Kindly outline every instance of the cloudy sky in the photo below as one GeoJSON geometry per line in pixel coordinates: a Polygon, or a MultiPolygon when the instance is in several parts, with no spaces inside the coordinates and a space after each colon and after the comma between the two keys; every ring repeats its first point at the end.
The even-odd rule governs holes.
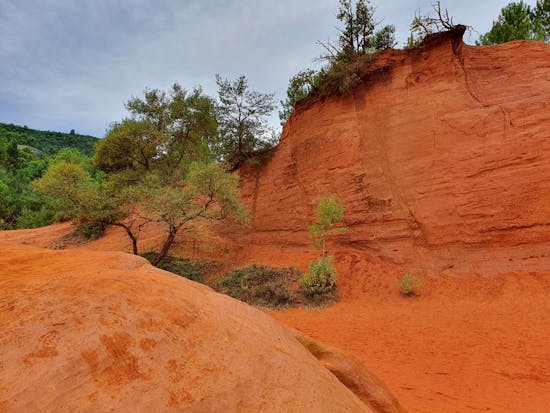
{"type": "MultiPolygon", "coordinates": [[[[231,78],[245,73],[252,89],[276,94],[278,100],[283,99],[289,78],[301,69],[315,66],[311,60],[322,52],[316,41],[337,40],[335,24],[338,0],[23,0],[0,0],[0,122],[19,124],[38,129],[66,131],[70,130],[102,137],[110,123],[125,116],[124,103],[132,96],[139,96],[145,87],[163,89],[177,81],[188,89],[200,84],[209,95],[216,95],[215,73],[231,78]]],[[[486,32],[508,1],[503,0],[442,1],[456,22],[471,25],[480,33],[486,32]]],[[[400,48],[406,40],[409,23],[417,10],[430,11],[431,0],[374,0],[377,19],[396,26],[400,48]]],[[[469,42],[473,43],[479,35],[473,33],[469,42]]],[[[272,122],[277,125],[275,113],[272,122]]]]}

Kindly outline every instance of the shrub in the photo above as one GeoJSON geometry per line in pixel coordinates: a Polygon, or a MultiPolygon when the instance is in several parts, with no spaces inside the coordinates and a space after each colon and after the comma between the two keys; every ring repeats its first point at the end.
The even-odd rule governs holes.
{"type": "Polygon", "coordinates": [[[79,226],[76,231],[78,234],[88,240],[91,240],[99,238],[104,234],[105,230],[105,225],[98,223],[84,223],[79,226]]]}
{"type": "MultiPolygon", "coordinates": [[[[163,258],[157,265],[157,267],[193,281],[202,282],[204,275],[212,269],[217,264],[209,262],[200,262],[192,261],[186,258],[181,258],[169,255],[163,258]]],[[[142,256],[150,261],[154,260],[158,254],[153,251],[142,254],[142,256]]]]}
{"type": "Polygon", "coordinates": [[[305,295],[318,299],[321,297],[335,292],[337,276],[336,275],[336,270],[332,262],[332,256],[319,257],[316,262],[309,263],[309,271],[300,280],[302,289],[305,295]]]}
{"type": "Polygon", "coordinates": [[[350,61],[346,60],[336,60],[320,70],[315,79],[312,89],[312,94],[320,98],[335,95],[340,95],[350,92],[361,83],[361,79],[360,75],[362,66],[356,59],[350,61]]]}
{"type": "Polygon", "coordinates": [[[250,304],[273,308],[283,308],[298,303],[298,298],[288,289],[291,285],[299,280],[301,274],[296,268],[276,268],[258,265],[253,265],[236,270],[226,274],[216,281],[214,287],[217,291],[250,304]]]}
{"type": "Polygon", "coordinates": [[[412,296],[418,294],[418,290],[421,284],[421,280],[407,273],[405,273],[399,282],[398,285],[399,290],[402,296],[412,296]]]}

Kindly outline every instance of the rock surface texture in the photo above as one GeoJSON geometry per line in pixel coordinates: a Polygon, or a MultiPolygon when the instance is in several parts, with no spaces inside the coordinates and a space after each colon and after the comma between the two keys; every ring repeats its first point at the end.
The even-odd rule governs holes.
{"type": "Polygon", "coordinates": [[[284,128],[280,145],[272,153],[272,157],[261,165],[241,169],[243,193],[253,219],[248,237],[249,253],[270,256],[279,248],[309,248],[310,242],[306,229],[313,218],[313,210],[320,196],[334,195],[344,202],[346,209],[345,222],[351,230],[332,244],[332,251],[367,251],[408,267],[439,271],[497,273],[502,270],[550,268],[550,73],[550,46],[539,42],[517,41],[493,47],[471,47],[462,43],[462,33],[448,33],[433,39],[423,48],[411,51],[388,51],[381,54],[371,67],[365,70],[362,83],[352,94],[300,104],[284,128]]]}
{"type": "MultiPolygon", "coordinates": [[[[349,412],[400,411],[399,407],[389,407],[393,410],[370,409],[332,374],[295,338],[294,334],[263,313],[228,297],[217,294],[208,288],[151,267],[144,259],[124,254],[77,250],[59,251],[2,243],[0,261],[0,412],[88,412],[129,411],[157,412],[170,411],[202,412],[349,412]]],[[[375,396],[386,390],[373,389],[375,396]]],[[[364,398],[364,388],[358,392],[364,398]]]]}

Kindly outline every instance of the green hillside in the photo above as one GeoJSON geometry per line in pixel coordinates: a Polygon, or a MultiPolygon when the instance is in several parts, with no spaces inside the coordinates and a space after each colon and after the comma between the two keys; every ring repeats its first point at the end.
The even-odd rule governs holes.
{"type": "Polygon", "coordinates": [[[46,131],[42,131],[14,125],[10,124],[0,123],[0,137],[7,141],[12,141],[19,145],[25,145],[35,148],[48,155],[53,155],[63,148],[73,148],[90,157],[94,151],[94,147],[98,139],[92,136],[73,133],[66,133],[46,131]]]}

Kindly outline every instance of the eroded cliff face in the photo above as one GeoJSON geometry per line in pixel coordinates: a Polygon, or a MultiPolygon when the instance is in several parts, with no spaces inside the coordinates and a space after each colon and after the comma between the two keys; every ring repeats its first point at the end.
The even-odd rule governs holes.
{"type": "Polygon", "coordinates": [[[284,128],[281,142],[268,161],[259,166],[241,168],[242,193],[252,216],[252,226],[239,237],[239,245],[248,245],[241,253],[268,261],[285,249],[310,254],[310,241],[306,228],[313,218],[313,210],[320,196],[331,194],[343,201],[346,208],[345,222],[351,230],[333,242],[331,251],[342,256],[364,252],[379,255],[392,262],[413,268],[491,273],[516,269],[540,269],[550,267],[550,153],[550,47],[544,43],[519,41],[493,47],[467,47],[459,36],[448,35],[435,39],[423,49],[412,51],[389,51],[379,57],[373,70],[353,93],[299,106],[284,128]]]}

